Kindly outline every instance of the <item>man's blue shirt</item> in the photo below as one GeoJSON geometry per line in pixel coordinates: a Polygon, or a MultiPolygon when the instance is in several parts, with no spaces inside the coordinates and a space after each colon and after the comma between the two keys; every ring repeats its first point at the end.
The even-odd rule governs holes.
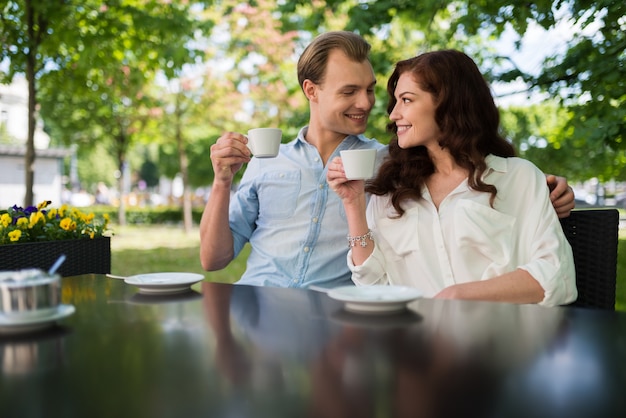
{"type": "MultiPolygon", "coordinates": [[[[316,148],[304,140],[307,126],[299,132],[298,137],[289,143],[281,145],[278,157],[265,159],[254,158],[250,161],[239,186],[231,201],[229,219],[234,239],[235,256],[239,254],[246,242],[250,242],[251,248],[245,273],[237,283],[286,287],[308,287],[312,285],[323,287],[334,287],[351,283],[349,270],[346,263],[347,245],[346,237],[348,229],[342,202],[326,181],[327,170],[316,148]]],[[[340,150],[373,148],[378,150],[378,164],[386,153],[386,147],[377,141],[361,136],[347,136],[330,157],[329,161],[339,155],[340,150]]]]}

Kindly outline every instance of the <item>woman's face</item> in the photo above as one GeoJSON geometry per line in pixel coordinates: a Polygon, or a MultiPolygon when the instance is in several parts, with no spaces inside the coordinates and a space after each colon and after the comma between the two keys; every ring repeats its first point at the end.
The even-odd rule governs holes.
{"type": "Polygon", "coordinates": [[[397,128],[398,144],[401,148],[405,149],[417,146],[438,147],[438,139],[440,136],[440,131],[435,119],[435,114],[436,106],[432,94],[421,89],[410,73],[406,72],[400,75],[394,94],[397,101],[390,115],[391,121],[395,122],[397,128]]]}

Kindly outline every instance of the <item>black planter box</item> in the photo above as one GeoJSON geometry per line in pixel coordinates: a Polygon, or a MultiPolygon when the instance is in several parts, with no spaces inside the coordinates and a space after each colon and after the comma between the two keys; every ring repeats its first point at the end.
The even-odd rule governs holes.
{"type": "Polygon", "coordinates": [[[48,270],[62,254],[66,254],[66,260],[56,272],[63,277],[92,273],[106,274],[111,272],[111,260],[110,237],[99,237],[101,238],[22,243],[0,245],[0,271],[34,268],[48,270]]]}

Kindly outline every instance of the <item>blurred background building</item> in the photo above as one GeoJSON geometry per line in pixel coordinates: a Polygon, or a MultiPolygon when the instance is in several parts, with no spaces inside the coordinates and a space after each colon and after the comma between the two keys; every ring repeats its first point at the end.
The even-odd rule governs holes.
{"type": "MultiPolygon", "coordinates": [[[[0,208],[5,209],[16,204],[22,206],[25,194],[25,172],[24,168],[28,127],[28,89],[26,81],[23,77],[16,76],[10,85],[0,84],[0,208]]],[[[50,200],[58,204],[62,203],[63,179],[63,165],[64,159],[72,154],[71,149],[57,148],[49,148],[50,138],[44,131],[42,122],[38,120],[34,138],[36,158],[34,170],[35,174],[33,192],[35,197],[34,201],[50,200]]]]}

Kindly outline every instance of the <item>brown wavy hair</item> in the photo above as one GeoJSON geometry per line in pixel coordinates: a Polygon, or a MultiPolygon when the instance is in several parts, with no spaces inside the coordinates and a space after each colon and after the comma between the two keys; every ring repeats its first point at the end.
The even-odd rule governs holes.
{"type": "MultiPolygon", "coordinates": [[[[490,203],[492,207],[497,191],[496,186],[483,182],[482,176],[486,169],[485,157],[489,154],[505,157],[515,156],[515,150],[511,143],[501,136],[499,129],[500,117],[488,84],[472,59],[464,53],[454,50],[441,50],[422,54],[413,58],[398,62],[388,82],[387,89],[389,97],[387,111],[390,115],[397,102],[394,94],[400,75],[409,71],[422,90],[432,94],[435,104],[435,120],[441,132],[438,145],[449,150],[457,164],[468,171],[468,184],[471,189],[491,194],[490,203]]],[[[399,148],[395,121],[387,124],[387,131],[393,135],[389,145],[389,155],[382,165],[376,177],[367,184],[367,192],[376,195],[391,194],[391,203],[401,217],[404,212],[401,203],[407,200],[417,200],[421,198],[421,190],[428,177],[434,173],[434,165],[425,147],[419,146],[406,149],[399,148]]]]}

